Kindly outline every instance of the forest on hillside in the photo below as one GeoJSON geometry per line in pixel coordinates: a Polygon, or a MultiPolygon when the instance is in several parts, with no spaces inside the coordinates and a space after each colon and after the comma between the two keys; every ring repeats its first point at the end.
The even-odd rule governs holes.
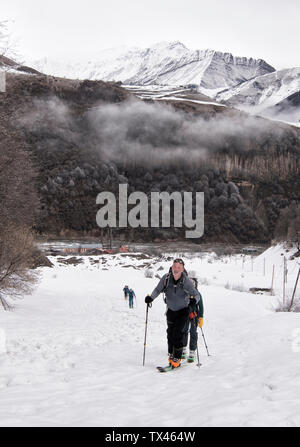
{"type": "MultiPolygon", "coordinates": [[[[99,207],[96,203],[97,194],[102,191],[118,192],[119,184],[128,183],[128,192],[141,191],[148,195],[153,191],[203,191],[205,199],[205,236],[197,241],[250,242],[266,242],[273,238],[294,237],[299,229],[300,211],[299,207],[300,189],[299,172],[300,134],[298,129],[256,117],[252,117],[232,109],[220,113],[209,109],[203,111],[187,104],[157,104],[151,101],[145,102],[134,97],[117,83],[105,83],[101,81],[81,81],[38,75],[7,75],[7,92],[0,95],[0,122],[7,138],[0,141],[2,154],[13,160],[20,142],[29,167],[24,163],[26,180],[34,187],[39,205],[31,207],[35,210],[34,229],[41,234],[65,235],[70,234],[100,234],[96,222],[96,214],[99,207]]],[[[115,235],[126,240],[171,240],[184,238],[184,228],[131,228],[114,230],[115,235]]]]}

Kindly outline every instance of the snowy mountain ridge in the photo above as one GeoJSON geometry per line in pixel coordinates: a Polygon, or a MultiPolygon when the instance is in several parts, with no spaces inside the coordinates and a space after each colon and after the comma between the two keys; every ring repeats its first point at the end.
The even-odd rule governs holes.
{"type": "Polygon", "coordinates": [[[200,50],[190,50],[180,41],[173,42],[160,42],[148,48],[127,47],[123,46],[100,51],[96,60],[80,61],[61,61],[44,58],[40,60],[27,60],[27,65],[43,73],[61,77],[109,81],[119,81],[128,86],[136,86],[149,87],[162,86],[174,87],[191,86],[196,88],[198,92],[226,105],[232,106],[248,112],[286,121],[292,123],[298,123],[300,118],[300,81],[299,68],[291,68],[277,71],[263,59],[258,59],[234,56],[230,53],[224,53],[210,49],[200,50]]]}
{"type": "Polygon", "coordinates": [[[145,49],[133,48],[126,48],[107,50],[102,51],[95,62],[89,61],[85,63],[57,62],[46,58],[36,61],[27,61],[32,66],[40,71],[52,75],[73,78],[101,79],[105,81],[120,81],[125,84],[136,85],[147,85],[151,84],[168,85],[180,85],[195,84],[206,89],[223,89],[235,86],[239,83],[250,79],[254,77],[275,71],[275,69],[262,59],[257,59],[234,56],[230,53],[224,53],[210,49],[202,50],[190,50],[183,43],[178,42],[161,42],[145,49]]]}

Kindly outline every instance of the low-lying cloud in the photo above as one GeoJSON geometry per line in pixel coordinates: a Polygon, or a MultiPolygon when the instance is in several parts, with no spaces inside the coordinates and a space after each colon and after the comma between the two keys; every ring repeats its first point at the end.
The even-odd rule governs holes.
{"type": "Polygon", "coordinates": [[[99,146],[107,158],[116,159],[122,158],[129,159],[133,157],[137,160],[158,163],[166,160],[199,161],[212,153],[223,149],[244,150],[252,149],[264,139],[275,133],[280,134],[279,129],[274,132],[276,127],[266,120],[241,114],[234,117],[220,114],[208,120],[201,117],[175,110],[171,106],[154,103],[146,103],[138,101],[128,101],[121,104],[113,104],[101,106],[89,112],[88,118],[92,131],[98,136],[99,146]]]}
{"type": "Polygon", "coordinates": [[[84,150],[88,148],[98,152],[104,159],[122,163],[131,162],[155,165],[163,163],[199,163],[214,152],[222,150],[243,151],[251,150],[263,143],[271,136],[280,137],[283,130],[267,120],[243,114],[232,116],[221,114],[209,119],[180,111],[168,105],[155,103],[147,103],[133,99],[122,103],[112,104],[102,104],[92,108],[82,116],[72,114],[68,106],[61,100],[54,98],[49,100],[39,100],[34,102],[33,109],[22,118],[21,123],[33,131],[50,131],[56,135],[75,143],[84,150]]]}

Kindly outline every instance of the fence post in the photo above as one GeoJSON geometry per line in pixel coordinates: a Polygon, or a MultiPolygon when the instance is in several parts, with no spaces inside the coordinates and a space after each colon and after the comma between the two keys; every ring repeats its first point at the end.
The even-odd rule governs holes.
{"type": "Polygon", "coordinates": [[[284,256],[283,267],[283,308],[285,304],[285,265],[286,259],[284,256]]]}
{"type": "Polygon", "coordinates": [[[273,264],[272,272],[272,276],[271,289],[271,294],[273,297],[274,293],[274,287],[273,289],[274,283],[274,277],[275,265],[273,264]]]}
{"type": "Polygon", "coordinates": [[[296,281],[295,284],[292,297],[290,306],[288,310],[290,311],[293,305],[295,295],[297,287],[298,281],[300,274],[300,266],[299,268],[296,281]]]}

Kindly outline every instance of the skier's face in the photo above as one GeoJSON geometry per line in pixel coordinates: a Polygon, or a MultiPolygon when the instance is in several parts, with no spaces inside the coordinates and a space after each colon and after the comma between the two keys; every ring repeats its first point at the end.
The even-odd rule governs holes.
{"type": "Polygon", "coordinates": [[[179,276],[183,272],[184,268],[183,264],[176,262],[174,262],[172,266],[172,272],[174,276],[179,276]]]}

